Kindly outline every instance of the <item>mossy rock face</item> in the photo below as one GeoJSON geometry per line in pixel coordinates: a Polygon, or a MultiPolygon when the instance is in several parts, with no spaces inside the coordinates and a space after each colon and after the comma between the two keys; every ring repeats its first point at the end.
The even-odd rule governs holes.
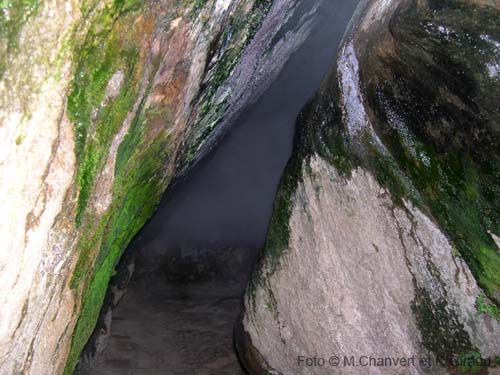
{"type": "MultiPolygon", "coordinates": [[[[432,4],[418,9],[411,9],[394,17],[389,25],[393,40],[380,42],[372,41],[362,60],[361,73],[365,87],[367,104],[373,111],[373,125],[376,133],[392,156],[398,168],[408,179],[419,194],[416,203],[426,206],[453,242],[490,298],[500,303],[500,256],[497,245],[490,233],[500,234],[500,113],[497,99],[500,93],[500,75],[493,68],[499,64],[500,30],[497,22],[500,12],[492,7],[481,7],[458,2],[437,7],[432,4]],[[390,42],[393,47],[384,50],[390,42]]],[[[382,178],[384,172],[375,168],[375,172],[382,178]]]]}
{"type": "MultiPolygon", "coordinates": [[[[72,373],[82,349],[93,330],[111,277],[126,246],[153,213],[172,178],[186,165],[191,165],[209,149],[199,150],[208,138],[216,139],[219,125],[233,107],[227,100],[227,82],[236,68],[251,78],[252,82],[236,83],[230,89],[238,89],[241,108],[249,99],[242,95],[275,73],[254,76],[253,72],[261,68],[261,51],[269,45],[247,48],[275,0],[239,0],[219,2],[215,0],[163,1],[133,0],[93,0],[57,2],[30,0],[1,0],[0,6],[0,120],[3,129],[1,174],[10,177],[1,183],[8,196],[2,203],[5,218],[0,225],[9,257],[2,257],[1,277],[8,280],[0,299],[9,301],[0,333],[1,349],[0,371],[30,373],[72,373]],[[246,48],[256,60],[251,69],[239,63],[246,48]],[[27,272],[22,265],[26,256],[33,262],[27,272]],[[17,260],[8,267],[2,262],[9,258],[17,260]]],[[[269,36],[271,41],[290,8],[288,0],[280,0],[280,10],[269,36]]]]}
{"type": "Polygon", "coordinates": [[[77,246],[78,261],[70,283],[76,295],[81,296],[81,309],[73,335],[71,348],[65,372],[71,374],[81,351],[93,329],[103,301],[110,278],[125,247],[154,211],[166,186],[168,177],[162,171],[162,166],[169,154],[168,136],[161,130],[154,139],[148,139],[145,134],[148,127],[145,120],[143,102],[133,114],[134,105],[140,98],[140,87],[149,77],[144,77],[146,60],[141,44],[148,40],[151,30],[149,25],[152,21],[143,16],[144,4],[140,1],[115,1],[107,6],[97,15],[81,45],[76,46],[76,67],[68,99],[68,114],[75,128],[76,153],[78,165],[76,180],[79,191],[75,221],[80,233],[77,246]],[[109,153],[116,135],[130,113],[135,117],[117,151],[112,192],[112,201],[102,216],[95,212],[95,207],[89,207],[89,202],[96,189],[96,181],[99,174],[107,166],[109,153]],[[110,88],[110,81],[117,80],[114,92],[110,88]]]}
{"type": "Polygon", "coordinates": [[[78,47],[76,72],[68,99],[68,111],[75,128],[76,153],[79,165],[77,176],[79,191],[77,214],[77,222],[80,223],[89,199],[97,173],[103,168],[112,139],[125,119],[137,96],[142,64],[137,64],[139,57],[139,41],[123,31],[130,28],[136,33],[142,32],[132,25],[138,14],[130,12],[140,6],[140,1],[132,2],[115,1],[96,18],[82,45],[78,47]],[[117,71],[123,72],[123,86],[115,98],[105,99],[108,82],[117,71]]]}
{"type": "Polygon", "coordinates": [[[497,99],[500,93],[500,77],[493,67],[498,65],[500,29],[495,21],[500,15],[498,9],[488,6],[481,7],[461,2],[453,2],[448,5],[413,7],[395,14],[389,24],[390,34],[380,34],[364,43],[364,50],[359,54],[361,82],[371,124],[388,153],[375,146],[367,134],[359,142],[352,139],[342,118],[342,111],[339,101],[340,93],[336,77],[330,77],[302,114],[297,136],[295,155],[303,159],[316,152],[345,173],[360,165],[372,171],[383,185],[389,187],[395,199],[408,198],[432,214],[451,239],[490,298],[500,302],[500,254],[491,233],[498,235],[500,231],[500,115],[497,99]]]}
{"type": "MultiPolygon", "coordinates": [[[[243,50],[257,30],[272,2],[268,1],[238,1],[230,15],[216,15],[223,20],[213,21],[226,33],[222,36],[214,35],[213,25],[203,30],[198,27],[214,18],[215,1],[173,2],[167,10],[157,4],[135,0],[115,0],[100,9],[90,5],[81,9],[83,13],[93,15],[93,21],[80,43],[75,46],[75,70],[69,93],[67,110],[74,127],[78,167],[76,175],[78,194],[75,222],[79,232],[77,247],[78,259],[70,284],[77,298],[81,300],[65,374],[72,373],[82,351],[96,324],[109,282],[125,248],[154,212],[171,180],[184,164],[192,161],[182,157],[199,147],[218,124],[228,107],[226,103],[215,105],[218,99],[216,93],[235,67],[243,50]],[[170,48],[169,41],[177,27],[190,27],[200,32],[200,39],[214,40],[205,48],[210,48],[209,53],[218,54],[217,62],[206,69],[202,87],[196,97],[203,99],[192,104],[190,110],[200,116],[182,121],[174,99],[188,82],[175,83],[173,92],[161,89],[163,82],[156,81],[157,73],[167,68],[162,65],[169,55],[154,55],[151,41],[155,33],[163,35],[166,49],[170,48]],[[94,200],[100,199],[99,192],[103,171],[110,168],[109,155],[114,146],[116,150],[110,199],[105,210],[99,213],[94,200]],[[174,129],[176,122],[187,121],[181,133],[174,129]],[[128,126],[117,147],[116,138],[128,121],[128,126]],[[253,22],[243,22],[248,15],[253,22]],[[157,101],[158,95],[168,96],[157,101]],[[172,22],[178,26],[168,26],[172,22]]],[[[186,69],[199,62],[188,60],[195,57],[187,50],[182,65],[186,69]]],[[[181,55],[184,51],[172,51],[172,55],[181,55]]]]}
{"type": "MultiPolygon", "coordinates": [[[[425,213],[439,226],[459,255],[465,260],[480,287],[491,301],[500,305],[500,250],[495,239],[500,233],[500,108],[497,103],[500,92],[500,28],[498,22],[500,11],[496,6],[473,1],[427,2],[408,2],[393,4],[389,15],[366,21],[362,14],[360,23],[347,35],[339,53],[338,64],[299,117],[293,155],[282,179],[266,244],[262,253],[261,265],[248,292],[250,301],[257,288],[268,289],[268,282],[288,247],[289,223],[292,207],[300,198],[293,195],[312,157],[318,155],[348,179],[354,169],[359,167],[373,174],[381,186],[387,188],[396,206],[404,207],[404,201],[409,201],[425,213]],[[353,66],[357,77],[349,77],[359,91],[359,107],[364,113],[357,119],[364,127],[360,132],[352,130],[345,104],[349,93],[343,91],[342,71],[353,66]],[[355,61],[341,59],[351,43],[355,61]]],[[[425,288],[416,285],[413,312],[423,338],[423,345],[431,352],[467,353],[475,350],[465,329],[446,300],[432,300],[425,288]]],[[[484,304],[478,313],[485,312],[495,318],[496,307],[484,304]]]]}

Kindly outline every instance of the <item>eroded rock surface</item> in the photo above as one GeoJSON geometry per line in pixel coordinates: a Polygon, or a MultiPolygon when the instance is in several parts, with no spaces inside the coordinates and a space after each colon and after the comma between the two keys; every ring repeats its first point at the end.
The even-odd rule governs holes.
{"type": "MultiPolygon", "coordinates": [[[[268,239],[245,299],[246,310],[237,338],[241,356],[251,373],[294,374],[442,374],[457,368],[452,360],[473,356],[494,360],[500,353],[500,329],[498,309],[500,257],[497,240],[500,229],[499,206],[499,110],[497,101],[500,85],[493,66],[497,65],[500,30],[494,21],[500,14],[498,3],[471,1],[442,2],[432,1],[404,2],[375,0],[362,2],[340,49],[336,67],[301,116],[294,151],[278,193],[268,239]],[[413,366],[347,366],[344,356],[360,365],[362,356],[405,358],[417,358],[413,366]],[[325,366],[307,366],[299,356],[325,358],[325,366]],[[339,366],[330,366],[327,359],[335,354],[340,360],[339,366]],[[422,364],[420,358],[430,358],[430,362],[422,364]]],[[[499,367],[482,370],[493,374],[499,367]]]]}
{"type": "Polygon", "coordinates": [[[1,52],[0,73],[0,171],[1,179],[0,260],[0,374],[71,374],[81,352],[95,325],[109,280],[125,247],[154,211],[162,194],[174,176],[182,173],[206,153],[222,133],[229,119],[264,89],[308,31],[308,23],[300,22],[283,37],[276,37],[297,6],[295,1],[214,0],[202,1],[70,1],[8,0],[0,3],[1,52]]]}

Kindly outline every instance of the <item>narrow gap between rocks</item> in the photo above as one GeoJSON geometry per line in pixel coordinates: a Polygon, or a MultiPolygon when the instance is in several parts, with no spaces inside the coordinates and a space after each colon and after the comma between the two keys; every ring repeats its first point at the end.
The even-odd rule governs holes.
{"type": "MultiPolygon", "coordinates": [[[[314,17],[314,24],[311,34],[302,47],[293,54],[277,78],[259,100],[244,111],[217,149],[209,155],[181,182],[167,192],[157,212],[129,247],[114,278],[97,328],[84,353],[99,353],[90,373],[100,375],[148,374],[233,375],[243,374],[233,347],[232,335],[233,327],[241,311],[244,289],[265,237],[279,180],[291,152],[295,123],[298,114],[333,64],[337,48],[358,1],[350,0],[326,0],[314,17]],[[113,306],[125,290],[125,285],[133,270],[133,275],[120,302],[110,315],[106,307],[113,306]],[[108,336],[99,336],[99,332],[107,332],[108,336]]],[[[82,373],[88,370],[83,359],[76,371],[82,373]]],[[[298,7],[305,13],[309,7],[298,7]]]]}

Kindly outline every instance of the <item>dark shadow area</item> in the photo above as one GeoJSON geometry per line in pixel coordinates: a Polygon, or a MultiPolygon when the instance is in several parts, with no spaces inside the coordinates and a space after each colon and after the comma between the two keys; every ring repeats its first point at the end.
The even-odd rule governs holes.
{"type": "MultiPolygon", "coordinates": [[[[260,248],[264,242],[278,184],[283,170],[291,153],[296,116],[317,88],[333,62],[338,45],[357,4],[355,0],[325,0],[315,17],[313,29],[310,36],[299,50],[293,54],[278,77],[256,103],[246,109],[216,150],[200,162],[190,174],[166,194],[159,209],[130,246],[115,279],[116,293],[108,292],[107,305],[113,307],[121,294],[119,285],[126,285],[135,266],[134,275],[120,304],[113,310],[112,329],[107,347],[99,358],[93,374],[166,374],[235,375],[242,374],[232,345],[232,328],[241,310],[241,298],[260,248]]],[[[109,317],[104,312],[99,322],[109,336],[109,317]]]]}
{"type": "Polygon", "coordinates": [[[136,248],[147,248],[138,259],[138,264],[145,268],[156,263],[156,258],[183,249],[229,246],[243,246],[253,249],[260,248],[265,238],[277,187],[283,170],[291,154],[296,118],[307,101],[315,92],[332,63],[340,40],[357,3],[355,0],[326,0],[316,15],[313,30],[303,46],[291,57],[278,77],[256,103],[244,111],[217,149],[200,162],[190,175],[168,192],[156,214],[144,229],[135,245],[136,248]]]}

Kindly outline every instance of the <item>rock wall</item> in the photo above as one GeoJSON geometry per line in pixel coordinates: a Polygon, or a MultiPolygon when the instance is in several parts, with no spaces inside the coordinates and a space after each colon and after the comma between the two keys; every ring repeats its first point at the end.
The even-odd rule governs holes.
{"type": "Polygon", "coordinates": [[[465,1],[392,1],[374,0],[361,3],[341,46],[335,68],[300,117],[294,151],[278,191],[272,222],[259,264],[245,295],[245,313],[236,336],[240,356],[251,373],[292,374],[439,374],[457,370],[478,371],[478,363],[456,362],[468,358],[490,360],[489,373],[496,373],[495,360],[500,353],[499,244],[500,223],[498,198],[500,191],[499,134],[500,114],[497,101],[500,85],[497,69],[500,35],[497,20],[500,14],[499,2],[465,1]],[[409,358],[405,364],[376,365],[376,358],[409,358]]]}
{"type": "Polygon", "coordinates": [[[281,28],[291,17],[296,6],[295,1],[213,0],[173,1],[109,0],[105,1],[9,0],[0,3],[0,175],[0,236],[2,243],[0,253],[0,374],[71,374],[81,351],[93,329],[111,276],[125,247],[154,211],[162,194],[173,178],[185,172],[210,149],[236,114],[263,90],[307,33],[308,23],[300,22],[283,37],[278,37],[281,28]]]}

